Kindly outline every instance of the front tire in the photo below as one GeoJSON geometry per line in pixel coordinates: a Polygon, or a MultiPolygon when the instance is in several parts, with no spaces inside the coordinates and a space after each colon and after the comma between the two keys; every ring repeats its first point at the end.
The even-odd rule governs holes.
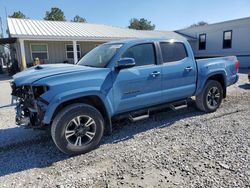
{"type": "Polygon", "coordinates": [[[52,124],[51,131],[52,138],[57,147],[63,152],[67,154],[74,155],[82,154],[90,151],[97,147],[99,144],[104,132],[104,122],[103,118],[101,114],[97,109],[92,106],[85,104],[81,104],[77,103],[79,104],[74,104],[67,106],[61,111],[57,114],[52,124]]]}
{"type": "Polygon", "coordinates": [[[217,110],[221,104],[223,97],[223,89],[221,85],[218,81],[212,80],[208,80],[205,85],[205,86],[203,90],[200,94],[196,96],[196,105],[199,110],[206,112],[213,112],[217,110]]]}

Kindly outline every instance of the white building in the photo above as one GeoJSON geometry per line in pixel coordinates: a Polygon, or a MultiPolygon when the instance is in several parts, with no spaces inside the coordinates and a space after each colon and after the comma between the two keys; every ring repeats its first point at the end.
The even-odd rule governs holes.
{"type": "Polygon", "coordinates": [[[194,51],[196,57],[200,58],[211,57],[223,56],[232,55],[236,55],[240,62],[240,66],[243,68],[250,67],[250,17],[246,18],[228,21],[202,26],[191,28],[184,29],[176,31],[178,33],[190,36],[197,38],[197,41],[189,41],[194,51]]]}
{"type": "Polygon", "coordinates": [[[72,63],[77,62],[79,58],[83,56],[94,47],[102,43],[114,40],[133,38],[161,38],[165,36],[170,36],[182,38],[185,37],[190,43],[197,58],[215,57],[220,56],[236,55],[241,63],[241,67],[250,67],[250,16],[249,18],[245,18],[191,28],[184,29],[173,32],[171,31],[141,31],[124,28],[110,26],[101,24],[79,23],[72,22],[52,21],[25,19],[18,19],[8,18],[8,22],[9,38],[5,39],[0,39],[0,44],[13,43],[11,50],[21,67],[31,66],[33,63],[35,58],[39,58],[42,63],[61,63],[65,62],[72,63]]]}
{"type": "Polygon", "coordinates": [[[100,24],[81,23],[57,21],[32,20],[30,19],[20,19],[8,18],[8,28],[10,37],[6,42],[15,43],[15,48],[11,50],[16,52],[16,58],[21,66],[21,67],[25,68],[25,67],[33,64],[35,58],[39,58],[42,63],[61,63],[65,62],[70,63],[75,63],[83,56],[93,48],[102,43],[115,40],[134,38],[162,38],[166,36],[176,38],[183,38],[183,36],[171,31],[141,31],[125,28],[116,27],[100,24]]]}

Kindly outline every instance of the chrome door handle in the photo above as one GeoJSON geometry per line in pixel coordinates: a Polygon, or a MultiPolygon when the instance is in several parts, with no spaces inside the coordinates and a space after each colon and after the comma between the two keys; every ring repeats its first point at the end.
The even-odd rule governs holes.
{"type": "Polygon", "coordinates": [[[159,71],[155,71],[150,74],[150,75],[154,77],[158,76],[159,74],[160,76],[160,72],[159,71]]]}
{"type": "Polygon", "coordinates": [[[184,69],[190,72],[193,68],[193,67],[190,66],[189,66],[184,69]]]}

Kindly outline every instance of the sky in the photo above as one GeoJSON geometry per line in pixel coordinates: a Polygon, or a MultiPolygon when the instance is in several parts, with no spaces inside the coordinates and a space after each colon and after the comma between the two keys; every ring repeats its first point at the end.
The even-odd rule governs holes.
{"type": "Polygon", "coordinates": [[[205,21],[209,23],[213,23],[246,17],[250,17],[250,0],[59,0],[0,0],[0,16],[2,19],[4,32],[6,29],[6,17],[5,8],[7,12],[7,15],[11,15],[15,11],[20,11],[22,12],[31,19],[43,19],[45,15],[45,12],[51,9],[51,7],[58,7],[63,10],[67,20],[72,20],[75,15],[79,15],[87,19],[88,23],[98,23],[112,25],[114,26],[127,27],[131,18],[145,18],[156,25],[156,30],[175,30],[184,28],[194,23],[201,21],[205,21]]]}

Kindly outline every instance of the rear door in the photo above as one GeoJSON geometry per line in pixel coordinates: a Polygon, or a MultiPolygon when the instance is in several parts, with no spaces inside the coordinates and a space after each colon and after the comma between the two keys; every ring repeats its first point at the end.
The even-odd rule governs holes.
{"type": "Polygon", "coordinates": [[[134,58],[136,65],[135,67],[120,70],[117,74],[115,79],[113,88],[114,90],[114,110],[118,113],[146,107],[149,106],[160,103],[161,101],[161,66],[157,65],[156,56],[156,52],[154,43],[144,43],[131,47],[123,54],[121,58],[129,57],[130,58],[134,58]]]}
{"type": "Polygon", "coordinates": [[[162,62],[163,60],[162,69],[162,96],[163,102],[170,102],[186,98],[192,96],[195,91],[196,85],[196,68],[195,63],[192,57],[188,52],[184,43],[178,42],[160,42],[160,47],[162,54],[162,62]]]}

